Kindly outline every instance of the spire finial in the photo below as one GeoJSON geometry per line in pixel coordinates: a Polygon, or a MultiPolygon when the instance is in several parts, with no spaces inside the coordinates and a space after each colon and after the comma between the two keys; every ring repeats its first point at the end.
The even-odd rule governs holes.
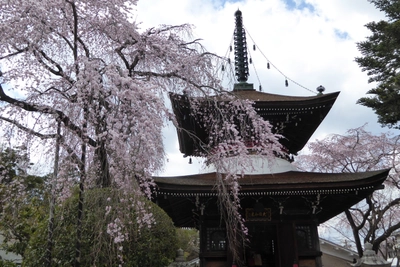
{"type": "Polygon", "coordinates": [[[238,9],[235,13],[235,17],[236,25],[234,34],[235,68],[235,73],[237,78],[239,82],[246,82],[249,74],[248,69],[248,64],[247,49],[246,36],[245,31],[243,25],[242,16],[242,12],[238,9]]]}

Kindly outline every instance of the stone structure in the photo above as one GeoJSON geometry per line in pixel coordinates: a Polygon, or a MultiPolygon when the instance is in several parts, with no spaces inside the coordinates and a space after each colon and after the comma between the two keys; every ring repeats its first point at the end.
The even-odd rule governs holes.
{"type": "Polygon", "coordinates": [[[184,256],[184,252],[182,249],[178,249],[177,252],[177,256],[174,262],[169,265],[169,267],[199,267],[199,259],[197,258],[187,262],[184,256]]]}
{"type": "Polygon", "coordinates": [[[391,266],[391,262],[385,260],[374,252],[372,249],[372,244],[368,242],[364,244],[364,250],[363,255],[359,261],[357,261],[357,263],[351,265],[355,267],[361,266],[359,267],[389,267],[391,266]]]}

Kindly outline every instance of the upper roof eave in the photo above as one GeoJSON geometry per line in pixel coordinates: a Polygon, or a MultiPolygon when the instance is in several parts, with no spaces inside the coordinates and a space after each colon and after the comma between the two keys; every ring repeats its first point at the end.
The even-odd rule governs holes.
{"type": "MultiPolygon", "coordinates": [[[[261,92],[254,90],[238,90],[240,91],[227,92],[223,92],[229,95],[235,96],[240,99],[244,99],[253,101],[272,102],[308,102],[330,100],[336,99],[340,93],[340,91],[324,94],[320,94],[312,96],[296,96],[282,95],[269,93],[261,92]]],[[[212,99],[221,101],[225,100],[223,94],[221,95],[217,95],[206,97],[193,97],[193,99],[212,99]]],[[[170,93],[171,99],[178,99],[182,101],[182,96],[187,97],[186,95],[182,95],[174,93],[170,93]]]]}
{"type": "Polygon", "coordinates": [[[236,91],[232,93],[234,95],[240,98],[247,99],[254,101],[278,102],[303,102],[327,100],[332,99],[336,99],[341,92],[336,92],[324,94],[320,94],[313,96],[293,96],[274,94],[256,91],[255,90],[247,91],[242,91],[236,91]]]}

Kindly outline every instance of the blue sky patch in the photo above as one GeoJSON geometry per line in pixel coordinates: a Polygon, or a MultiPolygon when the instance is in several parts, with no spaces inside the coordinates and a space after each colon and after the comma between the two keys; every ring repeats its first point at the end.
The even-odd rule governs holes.
{"type": "Polygon", "coordinates": [[[334,29],[335,36],[340,39],[346,40],[344,39],[349,39],[349,35],[346,31],[342,31],[338,29],[334,29]]]}
{"type": "Polygon", "coordinates": [[[224,4],[228,2],[231,3],[235,3],[242,2],[242,0],[217,0],[213,2],[218,2],[222,4],[222,6],[226,5],[224,4]]]}
{"type": "Polygon", "coordinates": [[[293,0],[283,0],[286,5],[287,9],[290,10],[304,10],[308,9],[312,14],[315,10],[314,6],[312,4],[308,3],[304,0],[299,1],[293,0]]]}

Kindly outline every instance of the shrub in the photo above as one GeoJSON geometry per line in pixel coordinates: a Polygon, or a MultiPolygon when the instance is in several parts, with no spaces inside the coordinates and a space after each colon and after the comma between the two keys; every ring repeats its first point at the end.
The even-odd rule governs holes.
{"type": "MultiPolygon", "coordinates": [[[[84,214],[82,222],[81,266],[117,266],[121,264],[125,266],[142,266],[165,267],[174,259],[177,246],[175,229],[171,220],[165,212],[149,200],[133,197],[123,198],[113,190],[109,189],[93,189],[85,193],[84,214]],[[151,213],[154,220],[150,226],[141,226],[142,216],[151,213]],[[136,204],[141,203],[140,210],[136,204]]],[[[72,266],[75,259],[76,237],[76,230],[78,197],[76,194],[58,207],[55,214],[55,224],[53,238],[54,244],[53,248],[52,261],[53,266],[72,266]]],[[[44,266],[44,257],[47,244],[47,231],[48,223],[44,222],[32,237],[24,258],[23,266],[44,266]]]]}

